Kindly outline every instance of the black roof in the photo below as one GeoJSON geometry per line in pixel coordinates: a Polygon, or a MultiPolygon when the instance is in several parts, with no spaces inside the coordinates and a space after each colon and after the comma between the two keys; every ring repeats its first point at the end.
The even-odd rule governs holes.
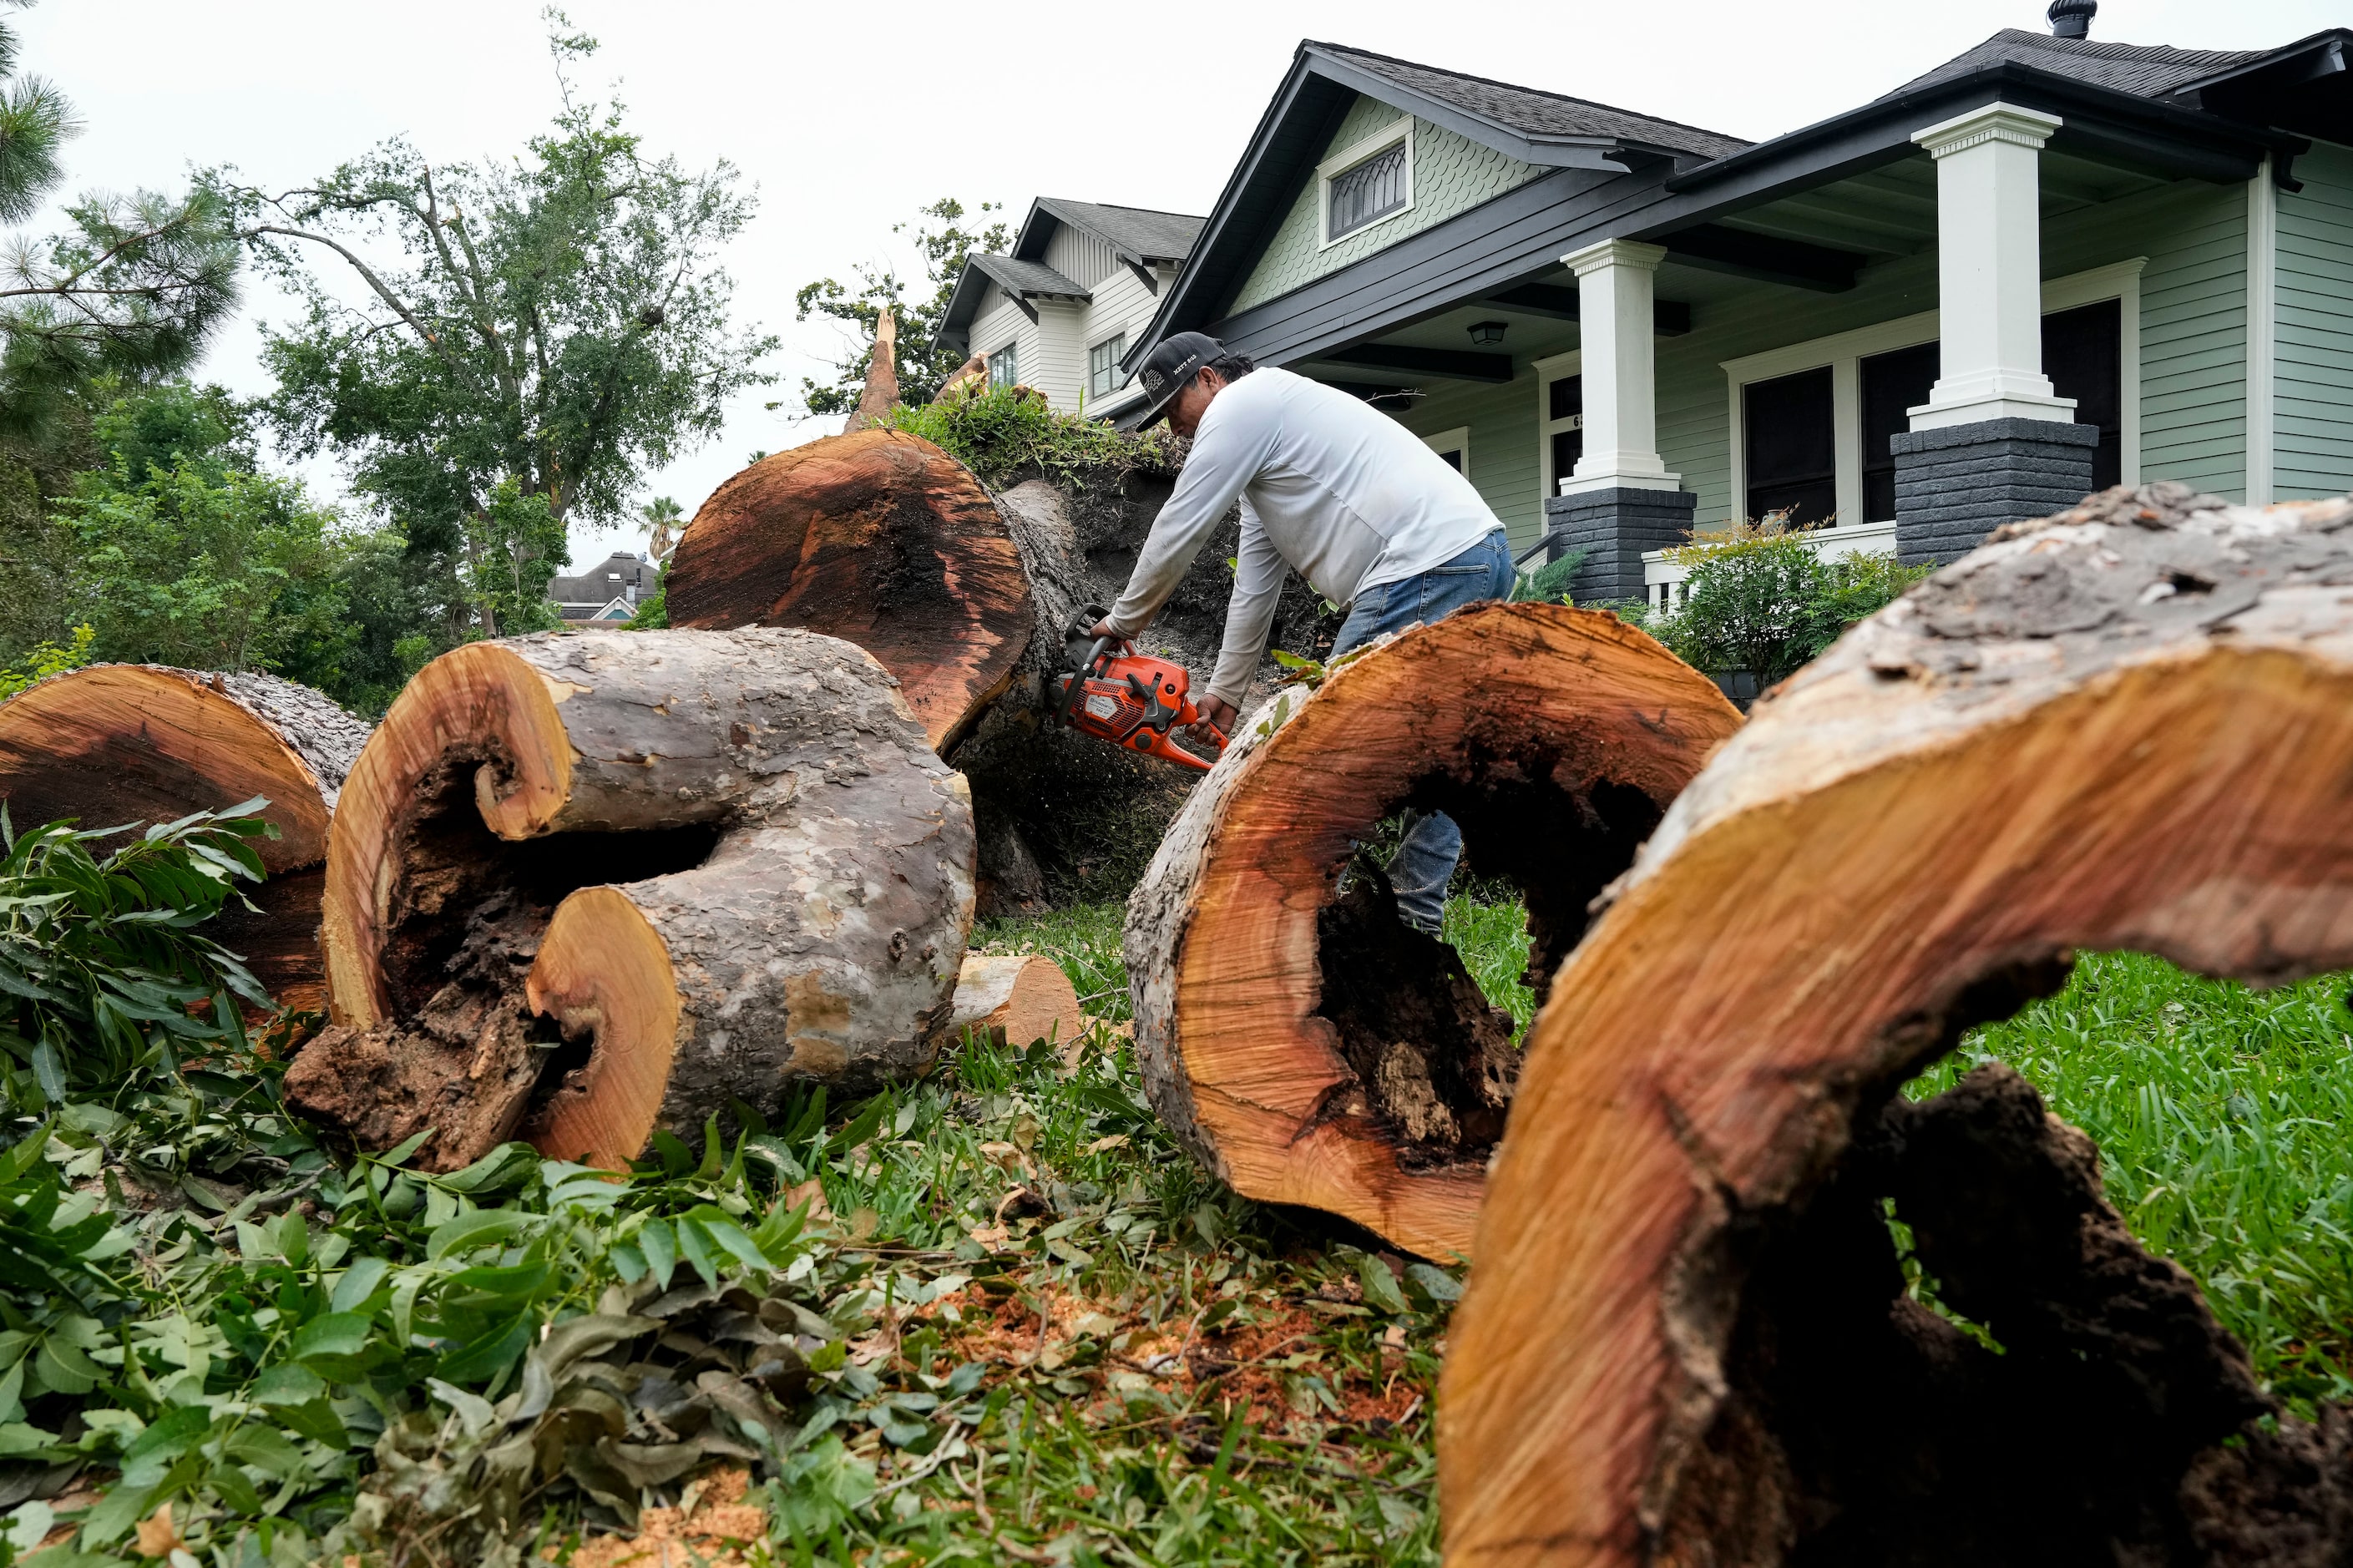
{"type": "Polygon", "coordinates": [[[1884,96],[1890,98],[1968,75],[1994,64],[2013,63],[2114,89],[2150,98],[2168,97],[2192,83],[2263,58],[2275,51],[2189,50],[2162,46],[2140,46],[2007,28],[1884,96]]]}
{"type": "Polygon", "coordinates": [[[1060,272],[1044,263],[999,255],[980,255],[968,258],[968,264],[1011,293],[1022,297],[1039,296],[1065,297],[1084,300],[1092,298],[1089,290],[1060,272]]]}
{"type": "MultiPolygon", "coordinates": [[[[1037,200],[1036,208],[1064,223],[1091,233],[1121,252],[1146,262],[1181,262],[1189,253],[1206,218],[1154,210],[1041,197],[1037,200]]],[[[1043,252],[1051,226],[1036,224],[1034,217],[1025,225],[1014,254],[1031,258],[1043,252]]]]}
{"type": "Polygon", "coordinates": [[[1508,130],[1539,137],[1608,138],[1713,158],[1738,151],[1750,144],[1742,139],[1584,100],[1401,60],[1342,45],[1309,40],[1303,47],[1319,51],[1416,93],[1427,96],[1508,130]]]}

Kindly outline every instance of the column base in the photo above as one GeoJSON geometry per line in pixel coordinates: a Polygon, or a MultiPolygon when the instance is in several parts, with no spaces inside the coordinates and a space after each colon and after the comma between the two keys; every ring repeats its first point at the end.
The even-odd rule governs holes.
{"type": "Polygon", "coordinates": [[[1645,597],[1643,552],[1687,542],[1695,512],[1697,496],[1681,491],[1623,487],[1575,492],[1546,499],[1544,505],[1549,561],[1580,550],[1585,556],[1571,583],[1571,595],[1577,604],[1645,597]]]}
{"type": "Polygon", "coordinates": [[[1897,555],[1902,564],[1947,563],[1977,547],[1992,530],[2007,522],[2045,515],[2076,505],[2091,490],[2098,430],[2094,426],[2035,419],[2006,418],[1898,433],[1890,439],[1894,463],[1897,555]]]}

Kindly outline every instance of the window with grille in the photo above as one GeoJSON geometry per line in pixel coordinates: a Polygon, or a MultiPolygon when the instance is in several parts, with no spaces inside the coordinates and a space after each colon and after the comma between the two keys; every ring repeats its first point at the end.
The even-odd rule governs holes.
{"type": "Polygon", "coordinates": [[[1090,349],[1088,393],[1091,397],[1104,397],[1115,392],[1120,384],[1119,363],[1126,346],[1125,335],[1122,333],[1090,349]]]}
{"type": "Polygon", "coordinates": [[[1018,381],[1019,370],[1016,344],[1008,344],[989,356],[988,366],[989,384],[993,388],[1011,386],[1018,381]]]}
{"type": "Polygon", "coordinates": [[[1328,178],[1326,238],[1334,241],[1406,208],[1410,197],[1409,141],[1401,140],[1328,178]]]}
{"type": "Polygon", "coordinates": [[[1546,387],[1545,433],[1548,443],[1551,490],[1558,494],[1561,483],[1572,477],[1577,463],[1582,456],[1583,423],[1580,375],[1568,375],[1551,380],[1546,387]]]}

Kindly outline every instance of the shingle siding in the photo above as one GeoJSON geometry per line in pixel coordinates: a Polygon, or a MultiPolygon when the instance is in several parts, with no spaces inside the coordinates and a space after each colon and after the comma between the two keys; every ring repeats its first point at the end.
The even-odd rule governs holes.
{"type": "Polygon", "coordinates": [[[2318,142],[2294,165],[2302,191],[2278,191],[2274,381],[2274,495],[2280,499],[2308,499],[2353,491],[2353,151],[2318,142]]]}
{"type": "MultiPolygon", "coordinates": [[[[1415,121],[1412,206],[1406,214],[1377,224],[1324,248],[1320,218],[1321,183],[1311,174],[1227,312],[1242,310],[1288,292],[1459,214],[1544,172],[1427,121],[1415,121]]],[[[1398,122],[1402,111],[1376,99],[1359,95],[1317,162],[1398,122]]]]}

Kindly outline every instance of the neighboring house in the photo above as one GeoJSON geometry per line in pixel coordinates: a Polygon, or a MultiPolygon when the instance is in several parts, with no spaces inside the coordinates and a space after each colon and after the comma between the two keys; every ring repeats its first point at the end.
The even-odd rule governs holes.
{"type": "Polygon", "coordinates": [[[1112,417],[1141,398],[1122,362],[1159,306],[1162,294],[1183,263],[1204,220],[1197,216],[1040,197],[1033,205],[1009,254],[971,257],[953,292],[939,336],[949,346],[989,354],[993,384],[1026,383],[1043,392],[1054,408],[1112,417]]]}
{"type": "Polygon", "coordinates": [[[1580,598],[1662,593],[1656,552],[1692,531],[1786,509],[1828,550],[1897,548],[1905,560],[1950,560],[2002,521],[2053,510],[2101,484],[2173,479],[2255,502],[2353,489],[2353,32],[2333,31],[2268,51],[2223,53],[2114,44],[2084,37],[2092,0],[2058,0],[2050,34],[2006,31],[1883,98],[1761,144],[1598,104],[1314,42],[1303,44],[1176,284],[1127,353],[1130,370],[1167,332],[1204,330],[1253,358],[1370,395],[1468,473],[1526,555],[1581,549],[1580,598]]]}
{"type": "Polygon", "coordinates": [[[651,595],[658,587],[659,567],[636,554],[617,551],[583,574],[554,576],[547,584],[547,597],[556,603],[565,622],[627,621],[636,614],[639,599],[651,595]]]}

